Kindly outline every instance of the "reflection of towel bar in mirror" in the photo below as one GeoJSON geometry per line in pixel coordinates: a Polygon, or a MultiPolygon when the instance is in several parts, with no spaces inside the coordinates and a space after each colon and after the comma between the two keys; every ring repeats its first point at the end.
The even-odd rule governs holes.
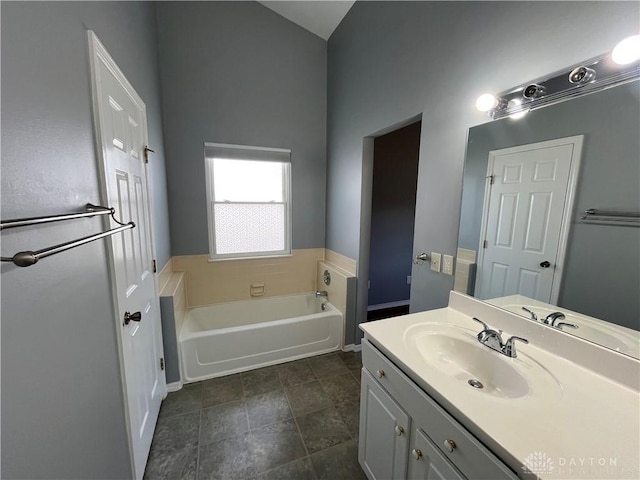
{"type": "Polygon", "coordinates": [[[586,209],[580,219],[587,223],[608,225],[629,226],[640,226],[640,212],[634,211],[616,211],[593,209],[586,209]]]}
{"type": "Polygon", "coordinates": [[[112,235],[135,227],[135,222],[123,223],[115,219],[115,208],[98,206],[88,203],[85,207],[85,211],[78,213],[46,216],[26,218],[1,221],[0,226],[1,229],[32,225],[93,216],[110,214],[114,222],[122,226],[110,230],[35,251],[24,251],[16,253],[13,257],[0,257],[1,262],[12,262],[16,265],[22,267],[27,267],[37,263],[38,260],[85,244],[112,235]]]}

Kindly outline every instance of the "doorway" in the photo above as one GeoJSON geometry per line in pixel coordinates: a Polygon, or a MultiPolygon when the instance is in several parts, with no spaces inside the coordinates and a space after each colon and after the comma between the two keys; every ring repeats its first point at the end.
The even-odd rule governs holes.
{"type": "Polygon", "coordinates": [[[409,308],[415,213],[421,128],[420,120],[373,139],[373,178],[372,187],[367,320],[375,320],[409,313],[409,308]]]}

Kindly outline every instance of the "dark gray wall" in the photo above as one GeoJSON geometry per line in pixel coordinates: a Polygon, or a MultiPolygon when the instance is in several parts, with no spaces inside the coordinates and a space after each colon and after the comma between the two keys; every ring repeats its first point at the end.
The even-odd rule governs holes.
{"type": "Polygon", "coordinates": [[[171,220],[172,251],[174,255],[208,254],[207,214],[203,141],[286,148],[292,148],[292,248],[324,247],[326,171],[326,42],[255,2],[159,2],[158,8],[165,136],[167,151],[167,167],[171,220]]]}
{"type": "MultiPolygon", "coordinates": [[[[2,478],[56,479],[125,478],[132,476],[105,242],[98,241],[43,260],[29,269],[2,263],[2,478]]],[[[152,157],[151,172],[154,230],[159,265],[166,263],[170,253],[163,158],[155,12],[152,4],[139,2],[2,2],[2,106],[2,200],[1,217],[5,219],[76,211],[87,202],[100,203],[97,156],[94,142],[87,38],[86,29],[94,30],[147,105],[150,144],[157,152],[152,157]]],[[[7,256],[24,249],[38,249],[100,231],[104,225],[95,218],[2,231],[2,255],[7,256]]]]}
{"type": "MultiPolygon", "coordinates": [[[[637,33],[640,6],[635,2],[383,2],[357,2],[328,41],[328,97],[327,248],[359,260],[359,279],[367,279],[368,239],[360,239],[361,233],[368,233],[366,193],[369,183],[370,157],[363,154],[363,138],[422,113],[422,122],[414,252],[427,251],[456,254],[463,162],[468,127],[486,122],[486,118],[474,108],[476,98],[484,92],[498,92],[610,50],[622,38],[637,33]]],[[[411,309],[416,311],[446,306],[454,277],[433,272],[424,265],[415,267],[412,274],[411,309]]],[[[366,315],[367,297],[366,282],[360,280],[358,290],[358,320],[363,321],[366,315]]]]}
{"type": "Polygon", "coordinates": [[[640,82],[635,82],[531,112],[521,120],[504,119],[470,129],[464,175],[459,247],[478,250],[489,151],[509,147],[576,135],[585,135],[568,248],[558,304],[563,307],[640,330],[640,304],[637,299],[640,288],[640,228],[586,224],[578,221],[582,211],[591,208],[631,211],[640,211],[640,142],[637,135],[640,130],[640,82]]]}
{"type": "Polygon", "coordinates": [[[410,286],[406,282],[407,276],[411,274],[419,148],[421,124],[418,122],[374,139],[374,154],[369,273],[369,305],[373,305],[408,300],[410,295],[410,286]]]}

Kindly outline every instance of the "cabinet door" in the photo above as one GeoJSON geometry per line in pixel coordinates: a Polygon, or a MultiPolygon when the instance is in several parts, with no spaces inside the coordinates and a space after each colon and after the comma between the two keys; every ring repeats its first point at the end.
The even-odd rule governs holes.
{"type": "Polygon", "coordinates": [[[415,433],[415,440],[410,452],[409,469],[409,473],[408,478],[412,480],[464,480],[465,478],[455,467],[438,449],[422,430],[418,429],[415,433]]]}
{"type": "Polygon", "coordinates": [[[408,455],[410,424],[410,418],[366,370],[363,369],[361,389],[360,434],[359,445],[359,462],[370,480],[395,480],[406,479],[408,455]]]}

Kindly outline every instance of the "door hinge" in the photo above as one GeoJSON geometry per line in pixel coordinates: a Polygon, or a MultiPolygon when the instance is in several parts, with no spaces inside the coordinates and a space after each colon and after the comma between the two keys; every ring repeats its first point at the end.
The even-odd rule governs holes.
{"type": "Polygon", "coordinates": [[[486,177],[486,178],[490,179],[489,180],[490,185],[493,185],[495,180],[495,176],[493,174],[486,177]]]}
{"type": "Polygon", "coordinates": [[[164,360],[164,358],[160,358],[160,369],[164,371],[165,367],[164,360]]]}
{"type": "Polygon", "coordinates": [[[154,153],[156,152],[147,146],[145,146],[144,149],[144,160],[147,165],[149,162],[149,158],[148,154],[149,152],[154,153]]]}
{"type": "Polygon", "coordinates": [[[483,247],[485,250],[488,246],[488,242],[489,241],[485,240],[483,242],[483,247]]]}
{"type": "Polygon", "coordinates": [[[153,273],[157,273],[157,263],[155,259],[153,260],[152,261],[152,269],[153,273]]]}

